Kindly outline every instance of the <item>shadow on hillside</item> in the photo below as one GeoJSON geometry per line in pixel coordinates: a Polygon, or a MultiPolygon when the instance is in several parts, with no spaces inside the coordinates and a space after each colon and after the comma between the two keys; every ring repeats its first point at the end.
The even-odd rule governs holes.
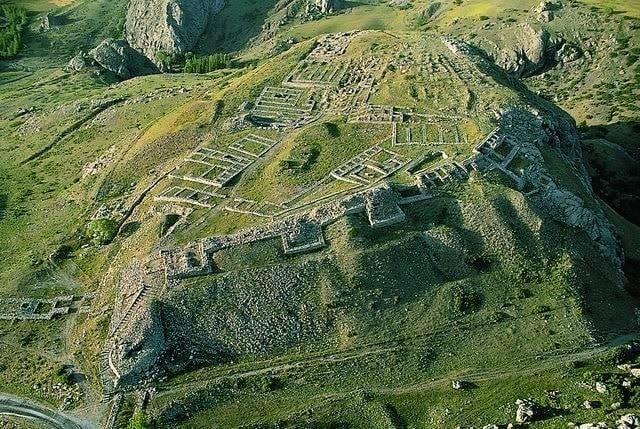
{"type": "Polygon", "coordinates": [[[7,207],[8,196],[5,194],[0,194],[0,220],[4,219],[6,213],[7,207]]]}
{"type": "Polygon", "coordinates": [[[610,206],[628,221],[640,226],[640,122],[630,122],[628,123],[619,123],[603,126],[581,127],[584,156],[593,184],[594,191],[610,206]]]}
{"type": "Polygon", "coordinates": [[[219,52],[233,52],[243,49],[249,41],[261,32],[278,1],[274,0],[255,1],[247,0],[239,0],[227,4],[223,9],[209,24],[206,34],[202,38],[196,50],[204,53],[219,52]]]}

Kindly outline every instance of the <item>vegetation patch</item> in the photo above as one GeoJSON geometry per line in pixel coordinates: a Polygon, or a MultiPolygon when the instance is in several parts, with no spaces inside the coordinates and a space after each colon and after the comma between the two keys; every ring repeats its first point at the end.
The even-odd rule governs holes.
{"type": "Polygon", "coordinates": [[[14,57],[21,49],[23,41],[23,35],[27,22],[27,10],[21,7],[8,4],[0,4],[0,59],[14,57]]]}

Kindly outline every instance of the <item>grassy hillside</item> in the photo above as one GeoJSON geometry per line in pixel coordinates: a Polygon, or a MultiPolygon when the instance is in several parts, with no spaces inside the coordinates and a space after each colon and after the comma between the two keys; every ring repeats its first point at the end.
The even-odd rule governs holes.
{"type": "MultiPolygon", "coordinates": [[[[165,350],[151,368],[158,371],[144,387],[123,385],[116,427],[123,428],[141,407],[155,427],[450,428],[514,422],[517,399],[532,397],[543,411],[531,428],[563,428],[570,422],[610,421],[640,408],[639,383],[622,384],[629,372],[615,365],[640,362],[628,344],[638,335],[638,296],[632,296],[640,265],[636,188],[640,9],[635,1],[566,1],[551,23],[539,23],[531,10],[539,1],[439,1],[413,1],[403,8],[382,2],[346,2],[345,10],[311,20],[290,1],[230,2],[211,24],[196,50],[201,53],[232,53],[235,68],[204,74],[176,73],[139,77],[121,82],[94,67],[73,74],[62,68],[77,51],[90,49],[107,37],[121,37],[126,0],[25,0],[29,23],[19,55],[0,64],[0,311],[14,298],[42,299],[62,295],[88,296],[88,307],[47,321],[0,321],[0,390],[38,400],[104,422],[114,402],[101,403],[109,329],[120,322],[121,302],[132,302],[133,314],[159,309],[165,350]],[[169,281],[141,294],[125,277],[130,263],[208,237],[262,227],[387,181],[408,195],[415,191],[418,172],[471,158],[475,147],[504,119],[514,141],[513,166],[482,168],[435,190],[426,200],[401,206],[407,222],[386,228],[372,228],[364,213],[352,213],[322,227],[326,246],[316,251],[287,256],[281,236],[214,251],[210,275],[169,281]],[[582,58],[521,81],[489,63],[526,21],[581,48],[582,58]],[[360,30],[338,54],[312,53],[326,33],[360,30]],[[581,198],[578,209],[552,207],[546,179],[581,198]],[[337,170],[367,150],[380,149],[365,168],[343,178],[337,170]],[[440,37],[457,36],[483,51],[476,58],[451,51],[440,37]],[[594,230],[608,232],[609,222],[619,244],[613,257],[604,254],[594,230]],[[242,164],[242,170],[225,184],[214,184],[222,165],[242,164]],[[49,10],[58,20],[50,31],[40,31],[37,19],[49,10]],[[572,120],[553,104],[566,109],[580,125],[581,147],[572,120]],[[137,399],[148,385],[156,390],[143,405],[137,399]],[[502,169],[525,177],[521,186],[502,169]],[[105,227],[103,240],[95,239],[96,225],[105,227]],[[452,380],[466,380],[465,389],[453,389],[452,380]],[[606,391],[597,391],[595,382],[606,383],[606,391]],[[200,147],[212,155],[202,162],[200,147]],[[586,409],[584,400],[600,404],[586,409]]],[[[143,342],[113,353],[132,357],[149,345],[143,342]]],[[[163,269],[144,273],[143,283],[163,269]]],[[[134,327],[130,337],[146,333],[134,327]]]]}

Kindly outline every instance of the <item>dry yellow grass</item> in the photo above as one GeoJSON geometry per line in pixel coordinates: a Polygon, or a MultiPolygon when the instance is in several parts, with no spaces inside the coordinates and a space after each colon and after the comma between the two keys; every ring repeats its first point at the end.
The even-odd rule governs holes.
{"type": "MultiPolygon", "coordinates": [[[[8,3],[13,3],[19,6],[23,7],[28,10],[38,12],[42,12],[61,7],[67,6],[75,2],[77,0],[9,0],[8,3]]],[[[4,3],[1,0],[0,3],[4,3]]]]}

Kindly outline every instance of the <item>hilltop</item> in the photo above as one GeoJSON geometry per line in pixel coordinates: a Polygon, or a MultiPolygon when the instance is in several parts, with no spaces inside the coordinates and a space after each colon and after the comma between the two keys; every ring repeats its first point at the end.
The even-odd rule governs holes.
{"type": "Polygon", "coordinates": [[[460,427],[518,424],[540,429],[592,422],[622,425],[640,408],[638,325],[638,175],[639,10],[627,2],[485,2],[477,0],[430,2],[214,2],[175,0],[151,4],[147,1],[33,1],[22,3],[27,19],[19,51],[0,60],[0,342],[0,382],[4,391],[62,411],[54,418],[75,420],[80,426],[131,427],[460,427]]]}

